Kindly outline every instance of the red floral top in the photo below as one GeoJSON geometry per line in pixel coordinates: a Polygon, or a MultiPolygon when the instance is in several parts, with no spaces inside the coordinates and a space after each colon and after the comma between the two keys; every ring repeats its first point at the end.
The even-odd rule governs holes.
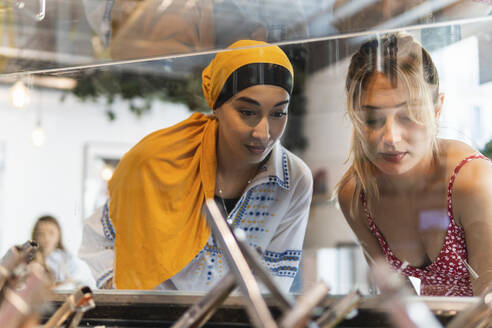
{"type": "MultiPolygon", "coordinates": [[[[452,203],[452,186],[459,171],[467,162],[479,158],[489,160],[482,155],[478,154],[467,157],[458,164],[454,171],[449,183],[447,193],[447,215],[449,219],[449,223],[444,243],[440,252],[434,262],[424,267],[420,267],[407,266],[401,271],[404,275],[419,278],[421,281],[421,288],[420,295],[445,296],[473,296],[468,261],[468,257],[464,230],[454,222],[452,203]]],[[[398,271],[404,265],[392,252],[383,236],[377,227],[368,209],[364,195],[362,195],[362,201],[367,218],[372,232],[378,240],[387,261],[398,271]]]]}

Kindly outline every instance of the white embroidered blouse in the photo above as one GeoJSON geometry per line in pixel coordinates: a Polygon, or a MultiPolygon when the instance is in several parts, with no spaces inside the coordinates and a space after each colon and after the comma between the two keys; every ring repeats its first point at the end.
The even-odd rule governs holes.
{"type": "MultiPolygon", "coordinates": [[[[311,200],[313,179],[311,172],[303,161],[277,143],[273,148],[271,156],[250,183],[234,208],[229,214],[227,219],[233,230],[239,228],[245,232],[251,246],[263,250],[262,259],[269,271],[282,289],[288,291],[298,271],[311,200]]],[[[108,214],[108,200],[106,204],[85,221],[83,235],[79,256],[88,263],[99,287],[103,286],[113,275],[115,232],[108,214]]],[[[229,269],[221,250],[212,233],[206,245],[187,266],[174,276],[154,288],[158,290],[207,291],[225,275],[229,269]]]]}

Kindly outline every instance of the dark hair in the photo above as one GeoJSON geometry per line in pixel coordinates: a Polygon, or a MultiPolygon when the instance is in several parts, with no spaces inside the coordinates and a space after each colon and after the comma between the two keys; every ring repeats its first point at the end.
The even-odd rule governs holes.
{"type": "Polygon", "coordinates": [[[46,222],[54,224],[57,228],[59,232],[59,238],[58,242],[56,246],[57,249],[65,250],[65,248],[62,241],[62,231],[59,223],[57,219],[52,216],[48,215],[44,216],[39,217],[34,225],[32,232],[31,237],[32,240],[36,241],[36,235],[38,231],[40,224],[46,222]]]}

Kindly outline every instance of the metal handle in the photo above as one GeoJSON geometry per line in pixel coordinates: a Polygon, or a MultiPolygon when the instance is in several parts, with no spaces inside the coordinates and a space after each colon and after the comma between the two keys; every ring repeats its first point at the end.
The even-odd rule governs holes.
{"type": "Polygon", "coordinates": [[[256,327],[275,328],[276,325],[263,297],[262,297],[259,286],[254,277],[243,254],[242,253],[234,236],[213,199],[206,199],[206,208],[208,212],[207,218],[216,238],[221,245],[231,270],[235,275],[239,289],[246,298],[246,309],[254,326],[256,327]]]}
{"type": "Polygon", "coordinates": [[[69,296],[59,309],[54,313],[48,321],[42,328],[57,328],[61,326],[67,319],[71,314],[75,312],[76,314],[72,320],[72,323],[75,318],[79,317],[77,324],[81,319],[83,315],[86,311],[95,307],[95,304],[92,297],[92,292],[90,288],[86,286],[79,289],[69,296]]]}
{"type": "Polygon", "coordinates": [[[178,321],[175,322],[171,328],[197,328],[202,327],[219,306],[228,296],[236,286],[235,278],[233,273],[230,272],[220,281],[201,299],[183,314],[178,321]]]}
{"type": "Polygon", "coordinates": [[[362,299],[361,294],[359,290],[354,290],[345,296],[322,315],[317,321],[318,325],[323,328],[331,328],[336,326],[339,322],[345,318],[347,314],[357,308],[360,303],[362,299]]]}
{"type": "Polygon", "coordinates": [[[380,298],[384,309],[389,315],[391,320],[396,328],[442,328],[442,326],[426,305],[419,301],[415,300],[411,301],[407,299],[410,292],[407,288],[401,276],[393,270],[385,260],[376,260],[371,270],[370,275],[372,280],[379,288],[381,292],[380,298]]]}
{"type": "Polygon", "coordinates": [[[317,323],[310,323],[309,319],[311,313],[318,304],[327,296],[329,289],[328,285],[324,281],[319,281],[303,295],[299,297],[297,304],[280,319],[279,328],[291,328],[314,327],[318,327],[317,323]]]}

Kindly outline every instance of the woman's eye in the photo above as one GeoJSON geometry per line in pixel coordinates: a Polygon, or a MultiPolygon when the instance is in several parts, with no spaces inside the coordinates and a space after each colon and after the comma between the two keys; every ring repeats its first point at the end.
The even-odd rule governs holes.
{"type": "Polygon", "coordinates": [[[375,128],[382,126],[384,122],[384,119],[371,118],[367,118],[365,121],[365,123],[368,127],[375,128]]]}
{"type": "Polygon", "coordinates": [[[245,109],[242,109],[238,110],[241,115],[247,117],[255,115],[255,112],[250,110],[245,109]]]}
{"type": "Polygon", "coordinates": [[[401,117],[400,115],[400,120],[403,122],[409,122],[413,121],[411,119],[408,115],[402,115],[401,117]]]}
{"type": "Polygon", "coordinates": [[[281,118],[286,116],[287,114],[287,112],[273,112],[271,115],[276,118],[281,118]]]}

